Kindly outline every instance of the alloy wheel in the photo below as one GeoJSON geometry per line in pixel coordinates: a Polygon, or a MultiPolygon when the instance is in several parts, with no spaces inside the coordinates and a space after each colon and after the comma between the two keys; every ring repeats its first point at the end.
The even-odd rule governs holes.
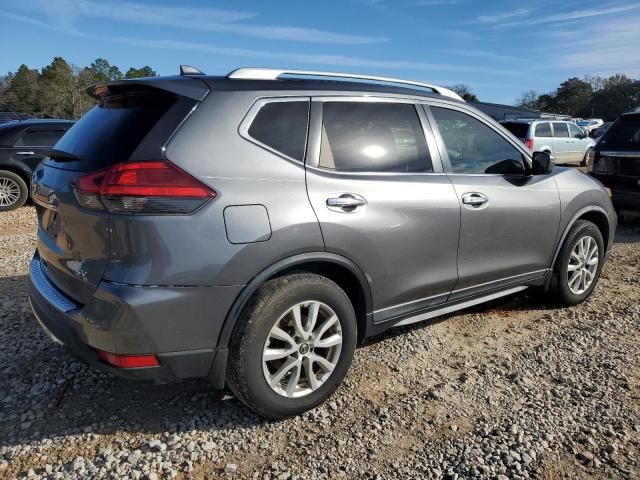
{"type": "Polygon", "coordinates": [[[570,291],[576,295],[580,295],[589,289],[595,278],[598,266],[599,260],[598,244],[594,238],[590,236],[582,236],[575,245],[571,253],[567,270],[567,280],[570,291]]]}
{"type": "Polygon", "coordinates": [[[0,178],[0,207],[8,207],[16,203],[19,199],[21,195],[20,187],[17,182],[16,182],[10,178],[0,178]]]}
{"type": "Polygon", "coordinates": [[[262,354],[262,364],[264,377],[271,389],[279,395],[292,398],[308,395],[322,386],[330,376],[338,363],[343,340],[341,325],[338,317],[328,305],[318,301],[307,301],[295,305],[279,318],[271,329],[265,342],[262,354]]]}

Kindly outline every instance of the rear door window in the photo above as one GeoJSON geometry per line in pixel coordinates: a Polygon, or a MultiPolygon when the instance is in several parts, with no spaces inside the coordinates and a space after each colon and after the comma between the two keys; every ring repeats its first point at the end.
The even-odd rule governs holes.
{"type": "Polygon", "coordinates": [[[264,105],[257,114],[248,130],[248,135],[260,143],[297,161],[303,161],[304,157],[306,142],[308,118],[309,101],[295,101],[272,101],[264,105]]]}
{"type": "Polygon", "coordinates": [[[546,123],[541,123],[536,125],[535,130],[535,137],[542,138],[548,138],[553,136],[550,123],[544,122],[546,123]]]}
{"type": "Polygon", "coordinates": [[[47,130],[30,128],[25,130],[16,140],[14,146],[48,147],[53,146],[64,134],[66,130],[60,129],[53,129],[47,130]]]}
{"type": "Polygon", "coordinates": [[[553,127],[554,137],[568,138],[569,136],[569,132],[567,126],[565,123],[553,122],[553,127]]]}
{"type": "Polygon", "coordinates": [[[414,105],[406,103],[376,102],[324,102],[323,107],[323,121],[319,167],[343,172],[383,172],[416,173],[433,172],[431,159],[422,127],[414,105]]]}

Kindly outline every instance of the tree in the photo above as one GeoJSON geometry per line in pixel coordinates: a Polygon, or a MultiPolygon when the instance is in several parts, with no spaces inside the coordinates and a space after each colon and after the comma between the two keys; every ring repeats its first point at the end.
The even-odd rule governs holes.
{"type": "Polygon", "coordinates": [[[533,90],[528,91],[523,93],[517,101],[517,106],[529,109],[538,110],[539,108],[539,98],[540,96],[537,91],[533,90]]]}
{"type": "Polygon", "coordinates": [[[477,96],[472,93],[468,85],[463,83],[462,83],[447,87],[462,97],[464,101],[473,102],[477,102],[478,100],[477,96]]]}
{"type": "Polygon", "coordinates": [[[124,77],[128,79],[134,78],[153,77],[158,75],[152,68],[148,66],[143,67],[138,69],[133,67],[129,68],[124,77]]]}
{"type": "Polygon", "coordinates": [[[93,75],[93,83],[122,79],[123,75],[119,68],[116,65],[112,66],[106,59],[98,58],[86,69],[88,73],[93,75]]]}
{"type": "Polygon", "coordinates": [[[640,81],[631,79],[622,74],[615,74],[604,81],[603,87],[599,91],[594,94],[593,103],[593,109],[596,117],[600,117],[608,121],[614,120],[622,113],[633,110],[640,105],[640,81]]]}
{"type": "Polygon", "coordinates": [[[591,103],[593,92],[591,84],[577,78],[573,77],[562,83],[555,93],[552,107],[556,113],[560,113],[576,117],[590,116],[592,112],[591,103]]]}
{"type": "Polygon", "coordinates": [[[7,110],[36,114],[41,112],[41,104],[38,85],[40,76],[37,70],[31,69],[26,65],[22,64],[15,73],[10,73],[5,77],[6,86],[3,102],[7,110]]]}

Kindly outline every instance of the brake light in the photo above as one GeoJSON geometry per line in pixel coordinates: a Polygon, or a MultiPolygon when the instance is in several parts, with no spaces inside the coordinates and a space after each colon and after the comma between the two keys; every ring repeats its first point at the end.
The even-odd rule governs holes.
{"type": "Polygon", "coordinates": [[[593,163],[593,172],[599,174],[610,175],[615,173],[615,159],[610,157],[597,156],[593,163]]]}
{"type": "Polygon", "coordinates": [[[526,138],[524,141],[525,146],[531,150],[533,150],[533,139],[529,138],[526,138]]]}
{"type": "Polygon", "coordinates": [[[98,355],[101,360],[113,366],[120,368],[128,368],[151,367],[160,365],[156,355],[120,355],[98,350],[98,355]]]}
{"type": "Polygon", "coordinates": [[[77,199],[81,206],[91,210],[105,210],[114,213],[161,214],[191,214],[216,196],[216,192],[168,161],[127,162],[114,165],[106,169],[91,173],[76,180],[73,187],[77,199]]]}

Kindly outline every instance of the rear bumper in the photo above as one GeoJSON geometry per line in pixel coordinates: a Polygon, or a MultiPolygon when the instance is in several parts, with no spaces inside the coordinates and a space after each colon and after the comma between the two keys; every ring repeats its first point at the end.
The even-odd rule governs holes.
{"type": "Polygon", "coordinates": [[[102,282],[87,305],[79,305],[73,302],[48,281],[41,268],[37,253],[30,266],[28,288],[30,301],[35,317],[49,336],[62,342],[77,356],[92,366],[124,378],[137,379],[170,380],[184,378],[209,377],[218,388],[224,386],[224,371],[226,367],[226,350],[216,350],[218,335],[227,311],[241,287],[136,287],[102,282]],[[97,349],[117,354],[156,354],[159,360],[160,366],[133,368],[116,368],[99,359],[97,349]]]}
{"type": "Polygon", "coordinates": [[[640,210],[640,177],[636,178],[632,177],[625,177],[621,178],[617,176],[607,175],[602,175],[591,173],[589,174],[598,180],[612,191],[612,204],[618,209],[625,209],[640,210]]]}

